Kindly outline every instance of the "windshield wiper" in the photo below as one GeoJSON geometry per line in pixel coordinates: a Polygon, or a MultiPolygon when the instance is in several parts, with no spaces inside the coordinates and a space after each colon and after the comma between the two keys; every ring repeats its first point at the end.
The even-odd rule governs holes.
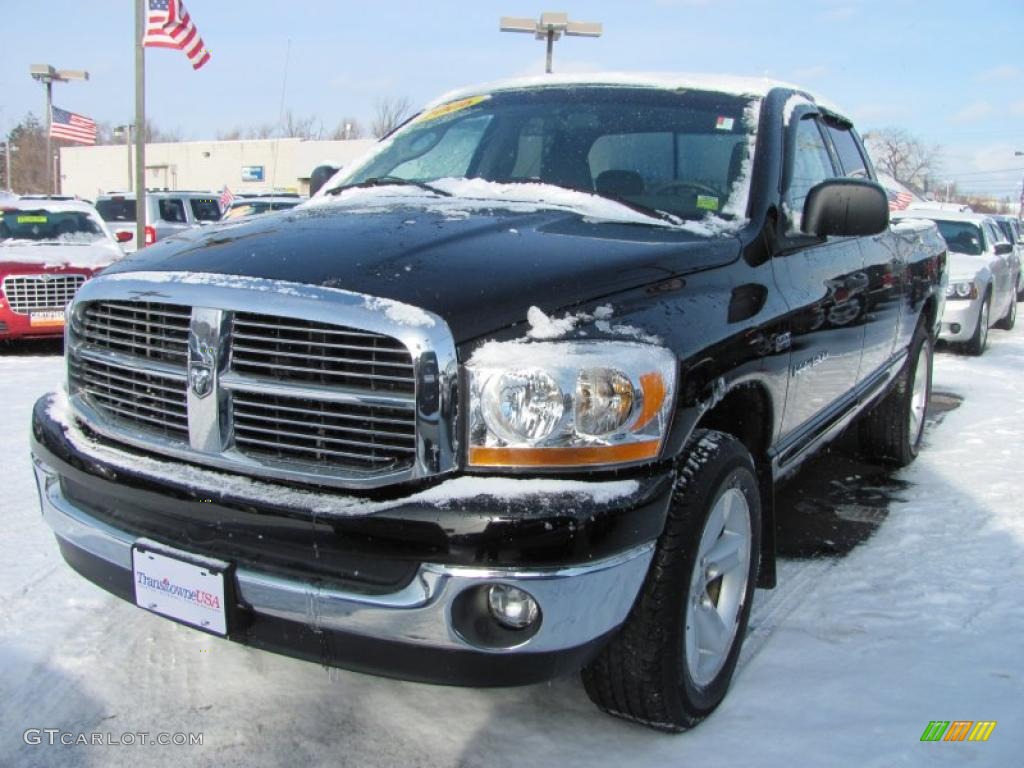
{"type": "Polygon", "coordinates": [[[614,194],[598,192],[594,190],[584,189],[554,182],[537,179],[506,179],[499,182],[503,184],[539,184],[595,196],[615,202],[642,214],[674,224],[681,224],[684,219],[671,213],[644,205],[614,194]]]}
{"type": "Polygon", "coordinates": [[[382,176],[380,177],[372,177],[360,182],[339,186],[326,191],[325,195],[336,195],[348,189],[384,186],[413,186],[444,197],[451,197],[451,193],[424,182],[392,176],[382,176]]]}

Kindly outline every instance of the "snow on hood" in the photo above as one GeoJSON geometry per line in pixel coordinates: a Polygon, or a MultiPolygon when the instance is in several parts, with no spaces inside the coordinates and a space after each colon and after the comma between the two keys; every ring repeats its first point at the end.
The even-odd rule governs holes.
{"type": "Polygon", "coordinates": [[[453,219],[468,217],[474,211],[499,209],[519,213],[533,213],[544,210],[563,211],[578,214],[588,220],[611,223],[639,224],[683,230],[702,236],[730,234],[743,226],[743,221],[729,221],[711,214],[699,221],[688,221],[673,216],[670,220],[643,213],[616,201],[593,194],[542,183],[501,183],[478,179],[443,178],[430,182],[431,186],[452,196],[446,197],[413,187],[397,184],[393,186],[354,187],[332,195],[317,196],[298,207],[306,208],[322,206],[341,207],[352,213],[372,213],[403,206],[420,206],[439,212],[453,219]]]}
{"type": "Polygon", "coordinates": [[[123,253],[115,243],[104,240],[99,240],[89,244],[81,244],[70,240],[65,243],[38,243],[34,241],[9,239],[5,241],[0,241],[0,263],[19,263],[36,264],[46,267],[76,267],[94,269],[107,266],[122,257],[123,253]]]}

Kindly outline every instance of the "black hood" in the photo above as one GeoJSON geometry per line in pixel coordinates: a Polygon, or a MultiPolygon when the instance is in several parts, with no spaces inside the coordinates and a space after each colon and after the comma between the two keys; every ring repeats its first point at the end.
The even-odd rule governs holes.
{"type": "Polygon", "coordinates": [[[397,300],[434,312],[448,322],[457,344],[525,320],[528,308],[534,304],[548,313],[688,272],[728,263],[739,255],[739,240],[732,237],[707,238],[660,226],[595,222],[562,210],[521,213],[497,210],[456,212],[431,210],[429,204],[357,212],[333,206],[303,208],[194,230],[150,246],[115,265],[108,272],[179,271],[248,276],[326,286],[397,300]]]}

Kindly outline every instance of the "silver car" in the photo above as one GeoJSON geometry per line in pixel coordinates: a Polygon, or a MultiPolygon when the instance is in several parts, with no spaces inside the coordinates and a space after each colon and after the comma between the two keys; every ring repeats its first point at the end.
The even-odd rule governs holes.
{"type": "MultiPolygon", "coordinates": [[[[1016,217],[1005,215],[993,216],[1008,241],[1014,244],[1018,262],[1024,266],[1024,233],[1021,229],[1021,223],[1016,217]]],[[[1024,267],[1018,273],[1017,288],[1017,301],[1024,301],[1024,267]]]]}
{"type": "MultiPolygon", "coordinates": [[[[221,212],[218,196],[208,192],[154,190],[146,192],[146,206],[147,210],[144,247],[184,230],[219,221],[221,212]]],[[[139,245],[135,242],[136,222],[136,197],[133,192],[104,194],[98,197],[95,206],[101,216],[105,220],[126,253],[134,252],[139,245]]]]}
{"type": "Polygon", "coordinates": [[[1010,330],[1015,324],[1020,263],[1013,244],[1007,241],[996,221],[988,215],[945,211],[939,212],[916,210],[894,214],[894,218],[926,218],[935,222],[949,247],[949,278],[939,336],[941,340],[962,345],[969,354],[982,355],[987,345],[989,327],[1010,330]]]}

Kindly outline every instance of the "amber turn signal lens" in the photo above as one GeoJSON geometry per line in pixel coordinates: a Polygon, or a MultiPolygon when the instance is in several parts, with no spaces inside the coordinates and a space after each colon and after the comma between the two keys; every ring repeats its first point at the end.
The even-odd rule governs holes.
{"type": "Polygon", "coordinates": [[[642,408],[632,429],[638,431],[649,424],[661,410],[666,396],[666,389],[664,381],[660,375],[652,372],[641,375],[640,380],[643,397],[642,408]]]}
{"type": "Polygon", "coordinates": [[[660,446],[660,440],[650,440],[644,442],[605,446],[530,448],[504,447],[505,448],[470,446],[469,451],[469,463],[473,466],[514,467],[565,467],[633,462],[657,457],[660,446]]]}

